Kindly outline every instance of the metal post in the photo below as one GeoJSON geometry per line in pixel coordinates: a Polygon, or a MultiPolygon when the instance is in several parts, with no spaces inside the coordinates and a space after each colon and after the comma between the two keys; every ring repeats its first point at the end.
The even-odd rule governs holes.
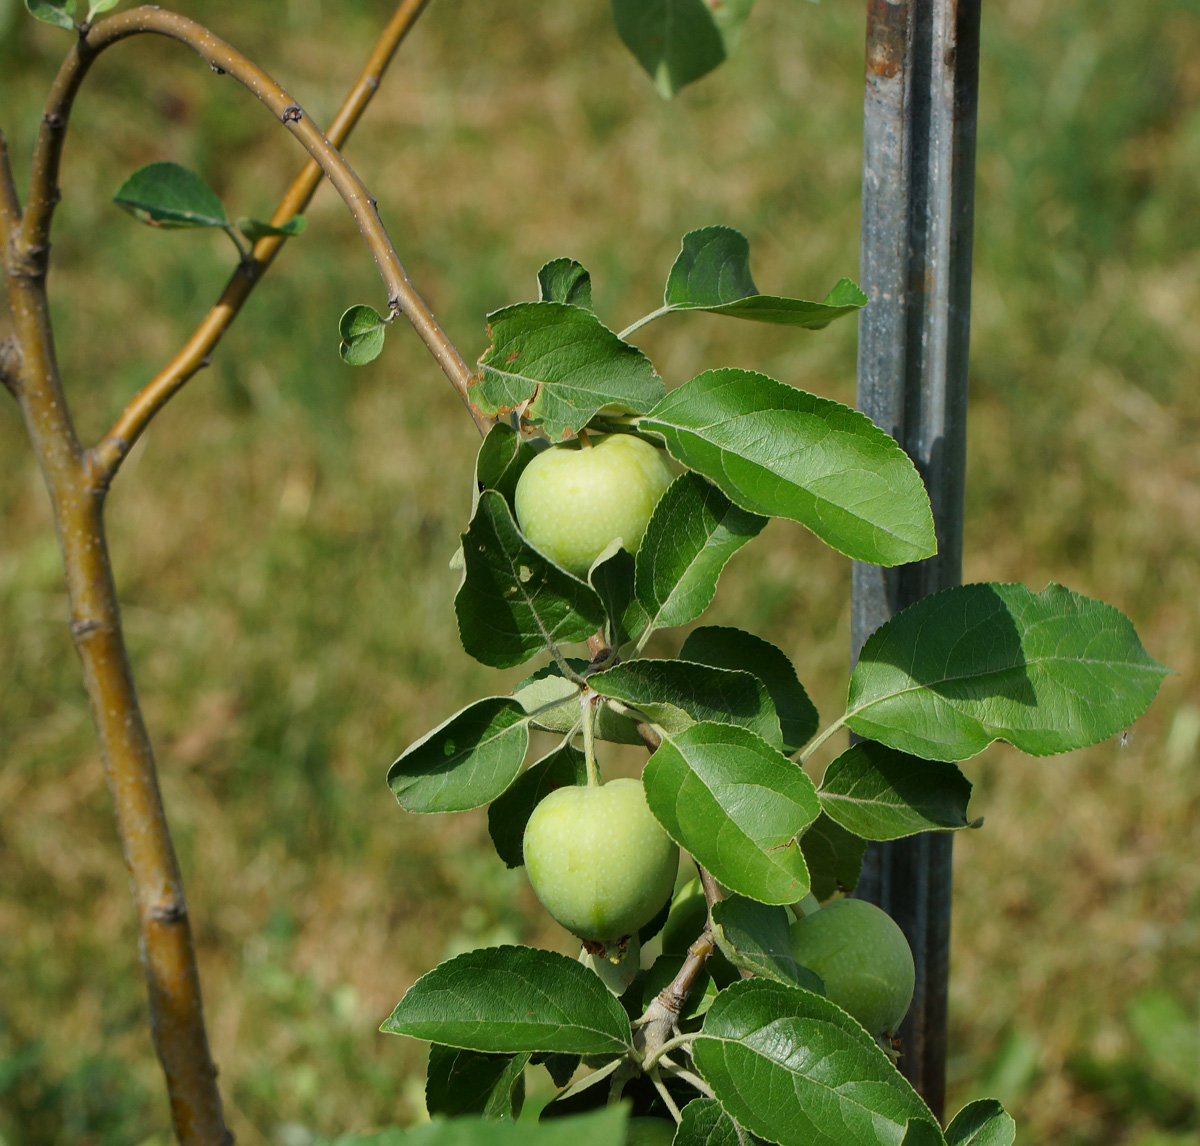
{"type": "MultiPolygon", "coordinates": [[[[936,557],[894,571],[856,563],[853,570],[852,661],[871,632],[898,610],[927,594],[961,582],[967,359],[969,332],[980,0],[868,0],[864,134],[861,277],[870,301],[859,322],[858,407],[903,445],[924,478],[932,503],[939,549],[936,557]]],[[[931,834],[869,848],[857,894],[884,907],[900,923],[913,949],[918,977],[913,1005],[901,1029],[900,1068],[941,1119],[944,1107],[951,874],[951,836],[931,834]]]]}

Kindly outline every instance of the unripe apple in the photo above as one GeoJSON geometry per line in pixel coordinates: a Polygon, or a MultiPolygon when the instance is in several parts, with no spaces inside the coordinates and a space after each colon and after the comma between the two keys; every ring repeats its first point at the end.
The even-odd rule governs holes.
{"type": "Polygon", "coordinates": [[[912,954],[901,928],[884,911],[864,900],[848,898],[836,901],[796,921],[790,928],[795,961],[815,972],[824,981],[827,997],[858,1020],[874,1036],[893,1033],[907,1013],[914,990],[915,972],[912,954]]]}
{"type": "Polygon", "coordinates": [[[530,462],[519,478],[514,497],[516,516],[523,533],[535,547],[571,573],[583,578],[597,556],[617,537],[631,554],[637,550],[656,504],[674,478],[664,452],[632,434],[615,434],[592,439],[591,449],[573,441],[546,449],[530,462]]]}
{"type": "Polygon", "coordinates": [[[648,808],[641,780],[622,777],[597,786],[566,786],[553,791],[533,809],[523,839],[524,862],[534,891],[550,915],[581,939],[597,942],[606,948],[633,934],[656,915],[671,894],[678,868],[678,849],[648,808]]]}

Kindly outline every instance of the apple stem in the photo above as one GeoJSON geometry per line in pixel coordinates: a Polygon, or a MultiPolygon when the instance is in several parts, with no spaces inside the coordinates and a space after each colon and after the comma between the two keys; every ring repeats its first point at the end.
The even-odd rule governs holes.
{"type": "Polygon", "coordinates": [[[581,428],[577,431],[577,435],[582,447],[587,449],[594,448],[589,436],[586,430],[581,428]]]}
{"type": "Polygon", "coordinates": [[[594,735],[595,705],[598,696],[590,690],[584,690],[580,696],[585,761],[588,787],[599,787],[601,782],[597,763],[595,758],[594,735]]]}

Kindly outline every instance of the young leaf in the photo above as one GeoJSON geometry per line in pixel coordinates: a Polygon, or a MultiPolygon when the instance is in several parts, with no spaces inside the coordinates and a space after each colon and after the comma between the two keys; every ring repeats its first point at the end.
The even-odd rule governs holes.
{"type": "Polygon", "coordinates": [[[116,7],[120,0],[92,0],[88,10],[86,19],[89,24],[94,21],[95,16],[112,9],[116,7]]]}
{"type": "Polygon", "coordinates": [[[866,416],[843,405],[792,388],[766,376],[739,369],[708,370],[670,393],[639,424],[640,430],[661,435],[673,457],[712,480],[736,504],[751,512],[788,518],[806,526],[829,545],[856,560],[890,566],[929,557],[936,549],[931,511],[924,487],[908,455],[866,416]]]}
{"type": "Polygon", "coordinates": [[[808,871],[794,837],[816,818],[819,808],[814,786],[802,769],[753,732],[733,725],[703,722],[665,739],[646,765],[643,778],[648,804],[668,833],[727,888],[761,902],[783,904],[797,901],[809,891],[808,871]]]}
{"type": "Polygon", "coordinates": [[[836,318],[859,311],[867,304],[867,296],[849,279],[840,280],[821,303],[762,294],[757,289],[749,271],[749,243],[743,234],[726,226],[711,226],[685,234],[680,253],[670,271],[664,293],[664,310],[702,310],[755,321],[821,330],[836,318]]]}
{"type": "Polygon", "coordinates": [[[703,1031],[692,1047],[696,1065],[728,1113],[748,1129],[784,1146],[878,1146],[883,1142],[899,1144],[911,1119],[935,1122],[932,1114],[863,1028],[831,1002],[807,991],[760,978],[736,982],[720,993],[706,1016],[703,1031]]]}
{"type": "Polygon", "coordinates": [[[560,643],[586,640],[604,623],[604,607],[591,587],[563,570],[531,546],[518,529],[508,505],[500,493],[490,490],[483,492],[467,532],[463,536],[464,581],[454,601],[463,648],[482,663],[501,669],[521,664],[535,654],[560,643]]]}
{"type": "Polygon", "coordinates": [[[201,177],[176,163],[163,161],[146,165],[130,175],[114,196],[114,202],[143,223],[164,228],[227,227],[228,220],[219,198],[201,177]]]}
{"type": "Polygon", "coordinates": [[[751,1137],[742,1130],[716,1099],[697,1098],[687,1104],[681,1111],[682,1116],[673,1141],[673,1146],[751,1146],[751,1137]]]}
{"type": "Polygon", "coordinates": [[[252,244],[262,238],[272,236],[292,237],[300,235],[306,228],[306,218],[301,215],[295,215],[284,224],[278,226],[250,217],[239,217],[236,221],[237,228],[252,244]]]}
{"type": "Polygon", "coordinates": [[[516,778],[527,751],[529,739],[529,719],[520,703],[512,697],[491,697],[476,702],[463,709],[410,746],[390,767],[386,779],[401,806],[410,812],[423,813],[461,811],[487,804],[502,794],[516,778]]]}
{"type": "Polygon", "coordinates": [[[793,956],[788,913],[784,907],[763,904],[735,895],[714,903],[712,909],[714,936],[720,949],[733,965],[757,976],[793,985],[801,985],[820,994],[825,994],[820,979],[805,968],[798,966],[793,956]]]}
{"type": "Polygon", "coordinates": [[[660,95],[669,100],[683,87],[710,72],[731,54],[752,6],[752,0],[726,0],[722,3],[707,3],[703,0],[612,0],[613,13],[619,36],[653,80],[660,95]]]}
{"type": "Polygon", "coordinates": [[[579,307],[549,301],[517,304],[488,315],[492,345],[480,359],[481,377],[469,390],[472,398],[486,414],[503,414],[532,399],[524,414],[526,420],[539,425],[552,440],[561,439],[585,426],[601,408],[609,407],[635,413],[651,408],[663,395],[664,387],[649,360],[638,349],[623,342],[590,312],[579,307]]]}
{"type": "Polygon", "coordinates": [[[850,893],[855,889],[868,842],[843,828],[824,811],[801,836],[800,845],[810,872],[812,894],[822,903],[839,891],[850,893]]]}
{"type": "Polygon", "coordinates": [[[1089,746],[1126,728],[1150,705],[1167,670],[1147,655],[1129,619],[1113,607],[1051,584],[1039,595],[1019,584],[987,583],[952,588],[927,597],[894,616],[867,640],[851,678],[845,722],[858,734],[930,760],[960,761],[977,753],[998,738],[1032,755],[1041,756],[1089,746]]]}
{"type": "Polygon", "coordinates": [[[25,5],[30,14],[40,21],[72,31],[76,26],[73,16],[77,0],[25,0],[25,5]]]}
{"type": "Polygon", "coordinates": [[[647,624],[645,610],[635,596],[635,557],[625,549],[614,542],[610,552],[600,554],[589,573],[589,582],[600,597],[606,613],[605,636],[609,647],[617,649],[639,637],[647,624]]]}
{"type": "Polygon", "coordinates": [[[589,1055],[624,1054],[632,1045],[628,1015],[599,977],[575,960],[557,953],[528,947],[504,946],[467,952],[436,967],[413,984],[380,1029],[471,1050],[496,1053],[539,1051],[589,1055]]]}
{"type": "MultiPolygon", "coordinates": [[[[535,728],[564,734],[578,726],[580,718],[579,686],[563,677],[557,664],[551,663],[538,670],[516,686],[513,694],[528,714],[538,713],[532,722],[535,728]]],[[[597,739],[641,746],[643,742],[631,720],[603,705],[596,712],[595,735],[597,739]]],[[[581,674],[588,668],[588,662],[575,658],[567,658],[568,665],[575,671],[581,674]]]]}
{"type": "Polygon", "coordinates": [[[960,1110],[946,1129],[945,1138],[949,1146],[1012,1146],[1016,1136],[1016,1124],[999,1102],[993,1099],[985,1099],[971,1103],[960,1110]]]}
{"type": "Polygon", "coordinates": [[[342,315],[339,322],[340,343],[339,352],[343,361],[354,366],[363,365],[375,359],[382,352],[387,326],[386,321],[373,307],[363,304],[358,304],[347,309],[342,315]]]}
{"type": "Polygon", "coordinates": [[[711,604],[722,569],[733,554],[761,531],[767,519],[738,508],[713,485],[696,473],[687,473],[677,478],[658,502],[636,556],[635,592],[638,601],[648,617],[648,630],[684,624],[700,615],[711,604]]]}
{"type": "Polygon", "coordinates": [[[600,694],[632,705],[669,732],[679,732],[698,721],[717,721],[750,729],[777,751],[781,745],[778,719],[769,695],[763,683],[753,675],[675,660],[639,659],[623,663],[588,678],[589,686],[600,694]]]}
{"type": "Polygon", "coordinates": [[[679,652],[679,659],[711,665],[727,669],[751,672],[762,680],[774,702],[781,726],[784,754],[792,755],[816,733],[819,722],[818,713],[798,679],[790,660],[778,647],[755,635],[735,628],[718,626],[702,626],[691,631],[679,652]]]}
{"type": "Polygon", "coordinates": [[[529,1051],[516,1056],[485,1054],[435,1044],[430,1047],[425,1093],[426,1107],[430,1115],[481,1115],[485,1117],[513,1119],[519,1115],[524,1096],[524,1069],[530,1058],[529,1051]]]}
{"type": "Polygon", "coordinates": [[[538,272],[539,300],[568,304],[592,310],[592,302],[590,273],[577,261],[566,256],[546,263],[538,272]]]}
{"type": "Polygon", "coordinates": [[[818,792],[822,808],[831,818],[856,835],[869,840],[893,840],[921,832],[954,830],[972,826],[965,815],[972,786],[953,763],[924,760],[868,740],[853,745],[828,766],[818,792]]]}
{"type": "Polygon", "coordinates": [[[498,854],[510,869],[523,865],[522,843],[525,827],[535,807],[549,793],[559,787],[585,784],[588,779],[584,754],[569,744],[563,745],[532,765],[489,807],[488,818],[489,832],[498,854]]]}

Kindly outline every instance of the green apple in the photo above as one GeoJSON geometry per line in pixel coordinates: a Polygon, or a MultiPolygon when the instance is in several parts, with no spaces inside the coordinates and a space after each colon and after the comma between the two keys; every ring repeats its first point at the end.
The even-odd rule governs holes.
{"type": "Polygon", "coordinates": [[[795,922],[790,929],[795,960],[815,973],[824,981],[827,997],[855,1018],[874,1036],[893,1033],[907,1013],[914,991],[915,971],[911,950],[900,927],[880,908],[864,900],[848,898],[835,901],[795,922]]]}
{"type": "Polygon", "coordinates": [[[592,439],[590,449],[577,441],[547,448],[529,463],[518,481],[514,498],[517,521],[529,541],[563,568],[583,578],[595,559],[617,537],[629,552],[637,551],[655,506],[674,478],[664,452],[632,434],[615,434],[592,439]]]}
{"type": "Polygon", "coordinates": [[[666,1119],[649,1117],[633,1117],[628,1120],[626,1130],[626,1146],[671,1146],[674,1140],[676,1129],[675,1122],[666,1119]]]}
{"type": "Polygon", "coordinates": [[[524,864],[536,895],[552,917],[582,939],[608,947],[633,934],[656,915],[670,896],[678,871],[679,850],[649,810],[640,780],[622,777],[597,786],[565,786],[550,793],[533,810],[523,835],[524,864]]]}

